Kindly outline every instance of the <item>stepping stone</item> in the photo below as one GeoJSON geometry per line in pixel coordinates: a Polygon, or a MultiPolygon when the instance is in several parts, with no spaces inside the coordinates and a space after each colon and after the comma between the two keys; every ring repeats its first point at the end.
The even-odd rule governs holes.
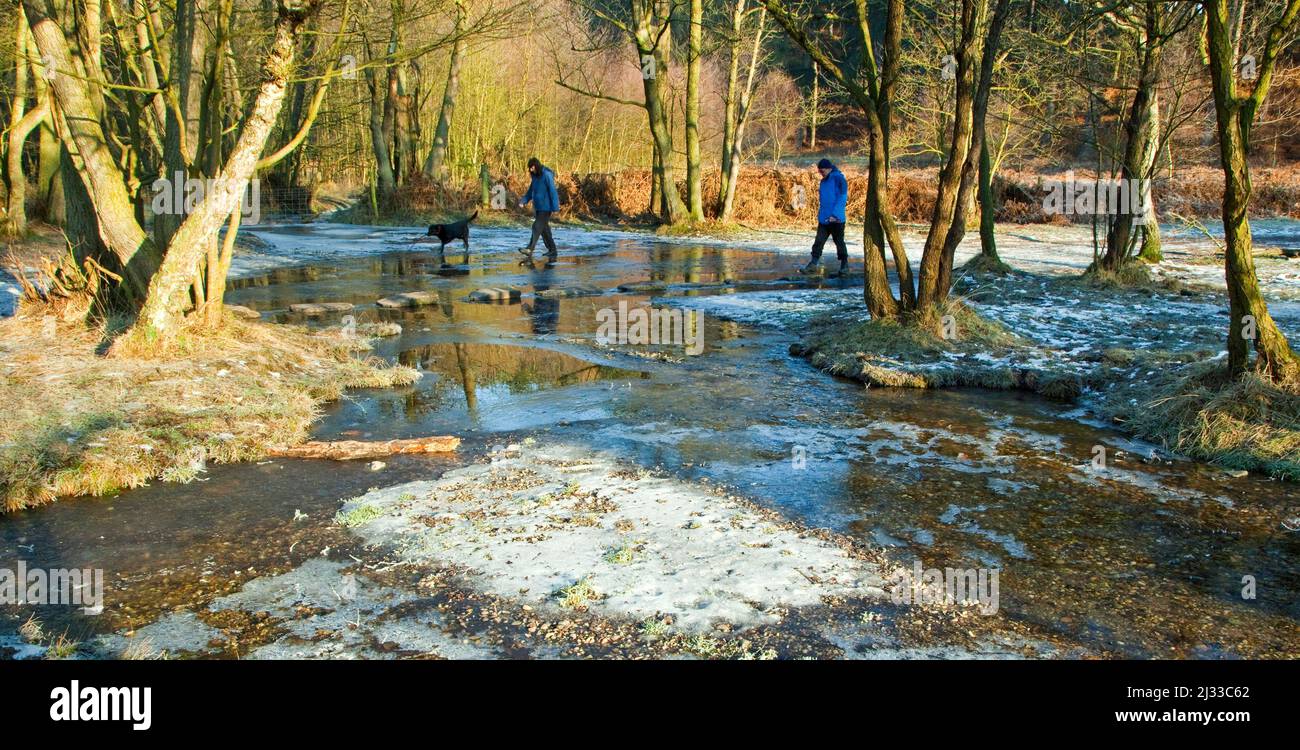
{"type": "Polygon", "coordinates": [[[433,272],[440,276],[463,276],[471,274],[469,266],[453,266],[449,265],[440,267],[433,272]]]}
{"type": "Polygon", "coordinates": [[[470,293],[468,300],[476,302],[516,302],[520,300],[521,296],[520,290],[512,288],[483,288],[470,293]]]}
{"type": "Polygon", "coordinates": [[[535,296],[542,299],[563,298],[567,298],[589,296],[598,296],[604,294],[604,289],[597,287],[575,287],[571,288],[553,288],[536,291],[535,296]]]}
{"type": "Polygon", "coordinates": [[[1288,259],[1291,259],[1300,257],[1300,247],[1290,247],[1286,248],[1282,248],[1281,251],[1283,256],[1288,259]]]}
{"type": "Polygon", "coordinates": [[[667,284],[663,282],[653,281],[647,281],[645,282],[633,282],[625,284],[621,284],[617,287],[618,291],[627,293],[650,292],[661,292],[667,290],[667,284]]]}
{"type": "Polygon", "coordinates": [[[353,310],[355,306],[351,303],[345,303],[329,302],[327,303],[306,303],[292,304],[288,307],[292,312],[310,315],[320,315],[329,312],[343,312],[353,310]]]}
{"type": "Polygon", "coordinates": [[[225,309],[229,311],[238,318],[254,320],[261,317],[260,312],[244,306],[234,305],[224,305],[225,309]]]}
{"type": "Polygon", "coordinates": [[[382,307],[391,308],[407,308],[433,304],[437,304],[441,300],[437,294],[430,292],[407,292],[378,300],[376,304],[382,307]]]}

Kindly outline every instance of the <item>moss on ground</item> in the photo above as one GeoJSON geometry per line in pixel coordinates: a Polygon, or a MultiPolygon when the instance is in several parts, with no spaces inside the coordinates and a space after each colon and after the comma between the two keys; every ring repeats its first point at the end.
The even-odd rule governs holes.
{"type": "Polygon", "coordinates": [[[1177,279],[1159,278],[1152,274],[1150,264],[1143,260],[1134,258],[1124,262],[1115,270],[1106,269],[1094,262],[1080,276],[1063,279],[1063,282],[1097,290],[1126,291],[1167,292],[1180,292],[1187,288],[1185,284],[1177,279]]]}
{"type": "Polygon", "coordinates": [[[416,370],[354,355],[365,341],[291,327],[228,318],[214,330],[185,330],[168,353],[145,357],[103,356],[105,329],[57,323],[38,308],[25,308],[19,317],[0,321],[0,398],[6,412],[0,423],[0,511],[6,512],[43,504],[65,495],[99,495],[142,485],[154,478],[185,482],[193,479],[207,464],[259,459],[270,449],[304,441],[322,403],[339,398],[346,388],[406,385],[418,378],[416,370]]]}
{"type": "Polygon", "coordinates": [[[959,269],[962,274],[979,276],[990,275],[1004,276],[1015,272],[1012,267],[998,259],[993,258],[980,252],[959,269]]]}
{"type": "Polygon", "coordinates": [[[926,316],[912,315],[904,318],[866,321],[846,327],[830,320],[814,320],[809,327],[813,332],[791,348],[792,353],[807,357],[814,366],[836,375],[847,377],[875,386],[919,388],[974,387],[1029,390],[1051,398],[1066,400],[1077,398],[1087,383],[1074,371],[1041,371],[1017,367],[1000,360],[1032,345],[997,322],[984,317],[956,299],[939,311],[926,316]],[[952,356],[969,358],[959,363],[950,363],[952,356]],[[968,359],[982,355],[989,355],[981,359],[968,359]]]}

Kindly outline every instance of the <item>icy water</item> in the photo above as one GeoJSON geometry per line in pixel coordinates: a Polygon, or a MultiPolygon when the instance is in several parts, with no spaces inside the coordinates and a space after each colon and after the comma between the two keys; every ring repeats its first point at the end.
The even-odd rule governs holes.
{"type": "MultiPolygon", "coordinates": [[[[609,450],[647,467],[721,484],[808,526],[829,528],[882,545],[901,566],[999,568],[1001,613],[1084,653],[1131,657],[1223,658],[1300,655],[1300,537],[1282,524],[1300,511],[1296,486],[1255,477],[1234,478],[1210,466],[1151,458],[1154,449],[1093,423],[1081,409],[1014,392],[873,390],[825,375],[786,352],[795,338],[743,303],[748,291],[780,292],[792,307],[815,307],[818,295],[852,293],[859,281],[831,282],[819,293],[786,281],[795,260],[769,252],[607,233],[560,230],[561,258],[553,265],[521,266],[513,250],[519,231],[479,230],[471,254],[449,246],[443,266],[410,230],[322,225],[257,228],[262,250],[238,259],[228,302],[255,308],[274,321],[339,327],[344,313],[308,318],[287,311],[294,302],[354,302],[356,322],[400,322],[403,334],[379,342],[374,353],[427,371],[412,388],[354,392],[327,410],[316,431],[320,439],[460,434],[466,441],[456,457],[396,457],[379,473],[362,462],[278,461],[212,468],[199,483],[155,485],[108,498],[70,500],[0,519],[0,550],[35,567],[104,567],[108,578],[108,613],[72,623],[86,633],[144,624],[175,607],[192,606],[270,571],[283,571],[294,544],[316,542],[296,513],[323,525],[343,501],[374,487],[434,476],[496,447],[530,438],[609,450]],[[598,311],[629,305],[679,306],[718,294],[735,304],[703,306],[704,351],[689,357],[678,347],[606,346],[596,340],[598,311]],[[378,309],[375,299],[406,291],[434,291],[440,303],[407,310],[378,309]],[[464,299],[473,289],[509,285],[525,290],[522,304],[480,304],[464,299]],[[615,287],[651,280],[662,290],[621,293],[615,287]],[[1106,469],[1092,467],[1097,445],[1106,449],[1106,469]],[[1242,598],[1245,576],[1254,577],[1255,598],[1242,598]],[[560,297],[560,290],[605,291],[600,295],[560,297]]],[[[5,618],[0,633],[13,632],[17,621],[5,618]]]]}

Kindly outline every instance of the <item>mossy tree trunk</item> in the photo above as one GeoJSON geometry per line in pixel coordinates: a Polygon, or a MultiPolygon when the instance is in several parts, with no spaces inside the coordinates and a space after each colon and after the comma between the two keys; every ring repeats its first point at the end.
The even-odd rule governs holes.
{"type": "Polygon", "coordinates": [[[987,117],[994,73],[998,60],[1002,35],[1010,13],[1010,0],[997,0],[992,17],[985,30],[982,18],[976,18],[976,30],[984,32],[984,45],[973,84],[974,92],[971,107],[971,146],[967,151],[957,192],[954,215],[945,239],[940,263],[938,288],[945,297],[951,285],[951,276],[957,247],[964,237],[969,212],[972,182],[977,182],[976,196],[980,207],[980,224],[981,254],[996,267],[1002,265],[997,253],[994,226],[996,203],[992,188],[993,170],[987,140],[987,117]]]}
{"type": "Polygon", "coordinates": [[[13,96],[11,100],[9,129],[5,145],[6,153],[6,165],[5,176],[8,189],[6,208],[8,217],[4,227],[4,234],[15,237],[21,237],[26,234],[27,224],[26,212],[27,178],[23,166],[23,156],[24,146],[32,130],[38,127],[48,112],[48,97],[38,97],[35,107],[29,111],[25,110],[29,87],[28,39],[29,33],[25,15],[20,7],[15,17],[15,68],[13,96]]]}
{"type": "MultiPolygon", "coordinates": [[[[378,202],[388,205],[397,188],[396,177],[394,172],[392,156],[389,146],[389,128],[390,120],[387,110],[388,74],[369,65],[365,70],[369,96],[369,127],[372,149],[376,167],[375,182],[378,202]]],[[[395,43],[390,43],[390,49],[395,49],[395,43]]]]}
{"type": "Polygon", "coordinates": [[[988,142],[987,131],[980,140],[979,155],[978,201],[980,210],[980,254],[994,266],[1000,266],[1002,262],[998,252],[995,231],[995,221],[998,203],[993,187],[994,172],[988,142]]]}
{"type": "Polygon", "coordinates": [[[1224,174],[1223,218],[1226,246],[1225,271],[1230,311],[1230,319],[1227,346],[1229,374],[1235,378],[1250,368],[1248,344],[1253,341],[1256,352],[1255,372],[1274,381],[1294,381],[1300,377],[1300,361],[1272,319],[1260,290],[1252,256],[1252,237],[1248,217],[1251,183],[1248,161],[1251,128],[1271,86],[1275,63],[1285,41],[1294,30],[1300,17],[1300,0],[1288,0],[1281,16],[1272,22],[1261,58],[1257,64],[1257,80],[1252,91],[1245,95],[1237,93],[1237,59],[1233,53],[1228,0],[1201,0],[1206,16],[1206,37],[1214,98],[1221,164],[1224,174]]]}
{"type": "Polygon", "coordinates": [[[40,57],[53,66],[50,83],[60,114],[59,120],[69,154],[94,209],[100,238],[115,262],[112,270],[124,277],[120,288],[131,307],[142,302],[161,258],[156,246],[137,220],[134,204],[128,191],[126,177],[119,167],[101,123],[98,95],[92,88],[92,82],[99,78],[86,73],[87,64],[93,67],[96,59],[86,51],[79,51],[75,61],[51,3],[38,0],[24,0],[24,6],[40,57]]]}
{"type": "MultiPolygon", "coordinates": [[[[1145,0],[1135,5],[1131,13],[1121,12],[1107,16],[1126,30],[1133,41],[1133,52],[1137,67],[1133,98],[1130,104],[1124,126],[1124,148],[1120,176],[1130,194],[1135,188],[1145,193],[1146,201],[1153,200],[1149,189],[1159,142],[1159,92],[1161,53],[1170,36],[1165,29],[1163,3],[1156,0],[1145,0]]],[[[1144,208],[1141,214],[1134,212],[1131,204],[1114,208],[1118,211],[1107,234],[1106,251],[1101,261],[1102,268],[1114,271],[1132,256],[1137,234],[1156,212],[1144,208]]],[[[1154,232],[1143,232],[1142,256],[1154,262],[1160,259],[1158,226],[1154,232]]]]}

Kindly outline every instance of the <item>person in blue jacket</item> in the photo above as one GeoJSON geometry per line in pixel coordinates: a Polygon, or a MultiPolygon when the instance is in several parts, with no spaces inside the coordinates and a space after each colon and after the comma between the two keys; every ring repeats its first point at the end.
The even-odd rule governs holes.
{"type": "Polygon", "coordinates": [[[845,176],[829,159],[823,158],[816,164],[821,177],[819,193],[818,227],[809,262],[802,270],[803,273],[820,273],[820,261],[824,245],[828,237],[834,241],[839,262],[839,275],[843,275],[848,267],[847,250],[844,238],[848,185],[845,176]]]}
{"type": "Polygon", "coordinates": [[[532,201],[535,213],[530,240],[527,248],[520,248],[519,252],[531,261],[539,236],[543,239],[549,260],[554,260],[558,254],[549,225],[550,216],[559,209],[559,199],[553,171],[543,166],[536,157],[531,157],[527,162],[531,180],[530,187],[518,204],[522,207],[532,201]]]}

